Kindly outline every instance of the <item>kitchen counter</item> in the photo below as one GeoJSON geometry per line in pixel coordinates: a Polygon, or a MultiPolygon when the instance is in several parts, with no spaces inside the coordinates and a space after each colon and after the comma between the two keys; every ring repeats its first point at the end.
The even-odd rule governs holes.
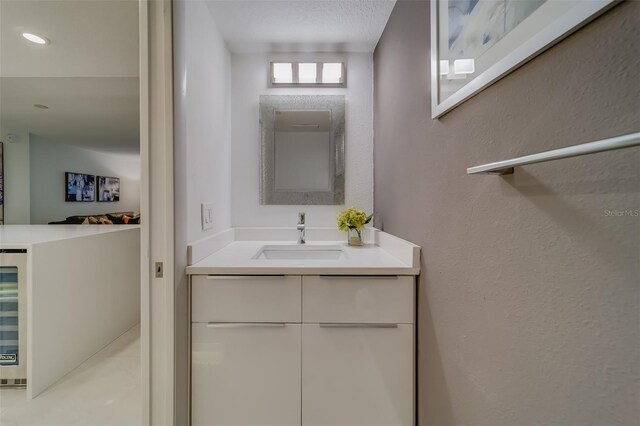
{"type": "MultiPolygon", "coordinates": [[[[17,268],[27,303],[18,309],[26,313],[27,399],[35,397],[87,359],[140,321],[140,225],[1,225],[0,230],[0,266],[17,268]],[[15,253],[16,249],[27,253],[15,253]]],[[[25,339],[25,331],[19,339],[25,339]]]]}
{"type": "Polygon", "coordinates": [[[139,225],[2,225],[0,228],[0,249],[29,249],[33,244],[37,244],[95,235],[139,228],[139,225]]]}
{"type": "MultiPolygon", "coordinates": [[[[327,240],[321,237],[317,240],[307,240],[306,246],[339,246],[344,252],[343,258],[335,260],[295,259],[254,259],[263,246],[273,245],[284,246],[297,246],[296,241],[284,241],[278,238],[266,240],[249,240],[252,233],[244,230],[235,234],[243,240],[234,237],[220,248],[186,268],[187,275],[207,275],[211,274],[222,275],[339,275],[418,275],[420,271],[419,262],[419,247],[406,241],[377,230],[370,231],[370,243],[359,247],[349,246],[343,241],[327,240]]],[[[252,232],[255,237],[266,234],[273,235],[265,232],[252,232]]]]}

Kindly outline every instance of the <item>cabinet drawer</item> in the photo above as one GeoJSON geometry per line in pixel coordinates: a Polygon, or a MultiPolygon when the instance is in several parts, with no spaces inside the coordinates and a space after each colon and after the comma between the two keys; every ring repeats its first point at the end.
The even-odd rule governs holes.
{"type": "Polygon", "coordinates": [[[414,276],[387,276],[383,277],[369,276],[303,276],[303,322],[308,323],[406,323],[414,323],[414,276]]]}
{"type": "Polygon", "coordinates": [[[291,322],[296,323],[301,321],[301,276],[193,276],[192,281],[192,322],[291,322]]]}

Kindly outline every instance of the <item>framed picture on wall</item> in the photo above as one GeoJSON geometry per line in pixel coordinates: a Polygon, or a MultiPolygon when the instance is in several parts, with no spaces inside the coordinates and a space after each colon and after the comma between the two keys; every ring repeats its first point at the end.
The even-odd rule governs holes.
{"type": "Polygon", "coordinates": [[[563,1],[549,0],[433,0],[431,4],[431,82],[432,118],[436,118],[446,113],[561,40],[611,7],[621,0],[563,1]]]}
{"type": "Polygon", "coordinates": [[[70,202],[91,202],[95,201],[95,176],[87,174],[71,172],[65,172],[65,201],[70,202]]]}
{"type": "Polygon", "coordinates": [[[120,179],[116,177],[111,177],[97,176],[98,184],[98,202],[115,202],[119,201],[120,197],[120,179]]]}
{"type": "Polygon", "coordinates": [[[4,177],[3,156],[3,144],[4,143],[0,142],[0,225],[4,225],[4,177]]]}

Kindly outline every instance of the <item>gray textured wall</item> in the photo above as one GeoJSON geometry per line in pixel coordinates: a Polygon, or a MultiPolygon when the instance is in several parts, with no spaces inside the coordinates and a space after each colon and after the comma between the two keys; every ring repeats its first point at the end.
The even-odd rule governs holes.
{"type": "Polygon", "coordinates": [[[430,119],[429,6],[427,1],[399,1],[375,52],[375,196],[376,226],[422,246],[422,273],[419,284],[419,425],[509,425],[556,424],[605,425],[640,423],[640,217],[607,216],[607,210],[640,209],[640,149],[636,148],[524,167],[509,177],[465,175],[466,167],[640,130],[640,3],[628,0],[438,120],[430,119]]]}

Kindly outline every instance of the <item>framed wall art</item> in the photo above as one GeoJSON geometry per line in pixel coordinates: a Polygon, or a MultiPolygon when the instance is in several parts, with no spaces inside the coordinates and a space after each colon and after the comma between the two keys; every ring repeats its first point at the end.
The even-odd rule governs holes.
{"type": "Polygon", "coordinates": [[[98,202],[118,202],[120,199],[120,179],[116,177],[97,176],[98,186],[98,202]]]}
{"type": "Polygon", "coordinates": [[[70,172],[65,172],[65,201],[70,202],[91,202],[95,201],[95,176],[87,174],[70,172]]]}
{"type": "Polygon", "coordinates": [[[555,44],[620,1],[616,0],[563,1],[559,0],[432,0],[431,5],[431,76],[432,118],[439,117],[555,44]]]}

